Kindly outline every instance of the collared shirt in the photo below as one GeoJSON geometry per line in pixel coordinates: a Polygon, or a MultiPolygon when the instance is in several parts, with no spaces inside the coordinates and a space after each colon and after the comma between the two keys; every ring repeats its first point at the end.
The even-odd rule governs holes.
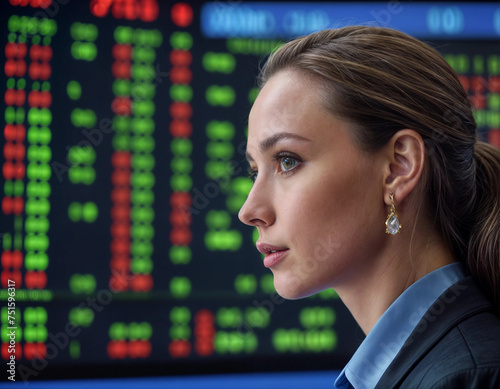
{"type": "Polygon", "coordinates": [[[374,326],[336,380],[334,387],[341,389],[369,389],[374,388],[409,336],[427,311],[438,297],[442,294],[451,286],[466,277],[461,263],[453,263],[440,268],[428,274],[417,281],[404,291],[387,309],[374,326]]]}

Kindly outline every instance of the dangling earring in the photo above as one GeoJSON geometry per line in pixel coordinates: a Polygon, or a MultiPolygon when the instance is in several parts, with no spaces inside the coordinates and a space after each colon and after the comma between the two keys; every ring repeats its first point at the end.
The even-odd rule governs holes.
{"type": "Polygon", "coordinates": [[[402,227],[399,220],[396,212],[394,199],[393,194],[393,192],[390,192],[389,195],[391,200],[391,204],[390,213],[387,217],[387,219],[385,223],[386,225],[386,233],[389,234],[394,235],[400,232],[400,230],[402,227]]]}

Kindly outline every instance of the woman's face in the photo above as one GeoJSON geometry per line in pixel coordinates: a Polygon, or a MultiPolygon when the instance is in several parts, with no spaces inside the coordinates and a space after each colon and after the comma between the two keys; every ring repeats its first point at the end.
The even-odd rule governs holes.
{"type": "Polygon", "coordinates": [[[274,75],[264,86],[256,100],[250,113],[247,155],[251,169],[255,174],[255,182],[239,215],[241,222],[257,227],[259,234],[257,248],[266,255],[263,263],[273,271],[275,288],[281,296],[291,299],[305,297],[330,287],[336,287],[354,279],[360,281],[370,275],[371,265],[384,245],[386,209],[383,198],[383,159],[377,154],[369,154],[358,149],[349,135],[350,124],[333,116],[321,106],[317,84],[308,77],[295,71],[287,70],[274,75]]]}

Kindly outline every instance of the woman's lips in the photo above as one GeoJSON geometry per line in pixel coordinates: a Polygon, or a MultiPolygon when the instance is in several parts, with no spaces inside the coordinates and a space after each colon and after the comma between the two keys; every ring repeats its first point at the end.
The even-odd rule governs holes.
{"type": "Polygon", "coordinates": [[[275,265],[280,262],[289,250],[288,248],[267,243],[257,242],[256,246],[259,252],[265,255],[264,262],[265,267],[269,268],[275,265]]]}
{"type": "Polygon", "coordinates": [[[265,267],[270,268],[280,262],[289,250],[287,248],[286,250],[282,250],[273,252],[266,255],[263,262],[265,267]]]}

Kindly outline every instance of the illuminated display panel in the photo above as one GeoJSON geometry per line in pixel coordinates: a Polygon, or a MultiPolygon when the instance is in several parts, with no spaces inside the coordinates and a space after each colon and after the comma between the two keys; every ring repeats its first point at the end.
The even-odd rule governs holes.
{"type": "Polygon", "coordinates": [[[9,0],[0,4],[2,71],[0,76],[2,125],[1,246],[1,360],[9,360],[9,328],[14,326],[17,380],[56,377],[68,377],[342,368],[363,336],[332,289],[300,301],[285,301],[275,294],[271,273],[262,266],[254,246],[257,232],[240,224],[236,215],[250,188],[244,155],[247,115],[257,94],[255,79],[260,61],[283,40],[321,28],[368,22],[396,27],[435,44],[458,73],[476,108],[476,117],[482,137],[500,147],[500,6],[496,3],[404,4],[390,8],[387,3],[301,3],[211,2],[105,1],[9,0]],[[8,285],[15,285],[16,312],[7,312],[8,285]]]}

